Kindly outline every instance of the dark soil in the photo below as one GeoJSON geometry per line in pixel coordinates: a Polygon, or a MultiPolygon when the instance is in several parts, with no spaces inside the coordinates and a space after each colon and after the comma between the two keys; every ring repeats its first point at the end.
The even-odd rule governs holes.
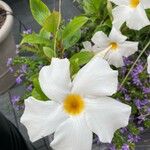
{"type": "Polygon", "coordinates": [[[3,25],[6,19],[6,11],[4,9],[0,8],[0,30],[3,25]]]}

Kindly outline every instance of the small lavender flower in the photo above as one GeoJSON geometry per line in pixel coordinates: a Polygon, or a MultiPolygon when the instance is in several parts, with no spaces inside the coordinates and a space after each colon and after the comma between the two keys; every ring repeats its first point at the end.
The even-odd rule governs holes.
{"type": "Polygon", "coordinates": [[[122,128],[121,127],[120,132],[123,133],[127,132],[127,128],[122,128]]]}
{"type": "Polygon", "coordinates": [[[126,101],[130,101],[131,99],[131,97],[127,94],[125,94],[125,99],[126,101]]]}
{"type": "Polygon", "coordinates": [[[20,78],[24,75],[22,74],[20,74],[16,79],[16,83],[18,84],[22,83],[23,80],[20,78]]]}
{"type": "Polygon", "coordinates": [[[14,96],[12,96],[11,100],[13,105],[17,103],[15,102],[17,102],[20,100],[20,96],[16,95],[14,96]]]}
{"type": "Polygon", "coordinates": [[[125,144],[122,146],[122,150],[130,150],[130,149],[129,145],[125,144]]]}
{"type": "Polygon", "coordinates": [[[150,87],[146,88],[148,87],[142,87],[143,93],[145,94],[149,94],[150,92],[150,87]]]}
{"type": "Polygon", "coordinates": [[[139,136],[130,134],[128,136],[128,141],[131,142],[135,142],[135,143],[139,141],[141,138],[139,136]]]}
{"type": "Polygon", "coordinates": [[[33,88],[31,83],[27,88],[28,91],[32,91],[32,87],[33,88]]]}
{"type": "Polygon", "coordinates": [[[12,67],[9,67],[8,70],[12,73],[14,71],[12,67]]]}
{"type": "Polygon", "coordinates": [[[26,73],[27,71],[27,66],[28,65],[24,64],[21,66],[20,73],[26,73]]]}
{"type": "Polygon", "coordinates": [[[136,99],[135,101],[135,105],[136,105],[138,109],[140,109],[144,106],[149,103],[149,101],[145,99],[146,100],[142,100],[136,99]]]}
{"type": "Polygon", "coordinates": [[[12,58],[8,58],[7,60],[7,64],[6,64],[8,68],[11,64],[12,65],[13,58],[12,60],[12,58]]]}
{"type": "Polygon", "coordinates": [[[112,144],[109,145],[109,150],[116,150],[115,146],[112,144]]]}

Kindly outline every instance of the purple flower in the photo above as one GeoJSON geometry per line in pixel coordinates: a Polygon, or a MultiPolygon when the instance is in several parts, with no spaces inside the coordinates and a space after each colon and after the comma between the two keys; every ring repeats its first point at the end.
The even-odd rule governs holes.
{"type": "Polygon", "coordinates": [[[14,96],[12,96],[11,100],[13,104],[13,105],[20,100],[20,96],[16,95],[14,96]]]}
{"type": "Polygon", "coordinates": [[[125,99],[126,101],[130,101],[131,99],[131,97],[127,94],[125,94],[125,99]]]}
{"type": "Polygon", "coordinates": [[[16,79],[16,83],[18,84],[22,83],[23,80],[20,78],[24,75],[22,74],[20,74],[16,79]]]}
{"type": "Polygon", "coordinates": [[[12,73],[14,71],[12,67],[9,67],[8,70],[12,73]]]}
{"type": "Polygon", "coordinates": [[[109,145],[109,150],[116,150],[115,146],[112,144],[109,145]]]}
{"type": "Polygon", "coordinates": [[[27,65],[25,64],[24,64],[21,66],[20,73],[26,73],[27,69],[27,65]]]}
{"type": "Polygon", "coordinates": [[[142,89],[144,94],[149,94],[150,92],[150,86],[149,88],[143,87],[142,89]]]}
{"type": "Polygon", "coordinates": [[[141,124],[144,120],[145,122],[145,116],[143,115],[141,115],[137,117],[138,121],[138,124],[141,124]]]}
{"type": "Polygon", "coordinates": [[[31,83],[27,88],[28,91],[32,91],[32,87],[33,88],[31,83]]]}
{"type": "Polygon", "coordinates": [[[131,73],[133,85],[134,84],[138,86],[142,86],[142,84],[139,78],[139,74],[143,71],[144,68],[143,68],[142,64],[138,64],[132,71],[131,73]]]}
{"type": "Polygon", "coordinates": [[[130,149],[129,145],[125,144],[122,146],[122,150],[130,150],[130,149]]]}
{"type": "Polygon", "coordinates": [[[127,132],[127,128],[122,128],[121,127],[120,132],[123,133],[127,132]]]}
{"type": "Polygon", "coordinates": [[[135,143],[139,141],[141,138],[139,136],[130,134],[128,136],[128,141],[131,142],[135,142],[135,143]]]}
{"type": "Polygon", "coordinates": [[[8,58],[7,60],[7,64],[6,64],[8,68],[11,64],[12,65],[13,58],[12,60],[12,58],[8,58]]]}
{"type": "Polygon", "coordinates": [[[135,101],[135,105],[136,105],[138,109],[140,109],[144,106],[150,102],[147,100],[142,100],[136,99],[135,101]]]}
{"type": "Polygon", "coordinates": [[[129,65],[133,63],[134,62],[130,60],[129,57],[123,57],[123,59],[125,66],[129,65]]]}

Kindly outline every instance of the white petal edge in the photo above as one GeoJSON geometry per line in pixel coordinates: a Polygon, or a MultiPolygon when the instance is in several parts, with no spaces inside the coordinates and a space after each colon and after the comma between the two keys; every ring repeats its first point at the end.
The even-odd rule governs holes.
{"type": "Polygon", "coordinates": [[[111,66],[112,65],[113,65],[118,68],[124,66],[123,58],[120,52],[119,53],[119,49],[115,51],[113,51],[113,50],[108,53],[105,57],[105,58],[111,66]]]}
{"type": "Polygon", "coordinates": [[[127,57],[133,54],[137,51],[138,51],[138,42],[125,41],[124,43],[119,45],[119,51],[123,57],[124,56],[127,57]]]}
{"type": "Polygon", "coordinates": [[[129,1],[127,0],[109,0],[112,2],[117,5],[128,5],[129,3],[129,1]]]}
{"type": "Polygon", "coordinates": [[[147,59],[148,65],[148,66],[147,70],[150,75],[150,54],[147,59]]]}
{"type": "Polygon", "coordinates": [[[130,16],[126,21],[127,25],[130,29],[139,30],[146,26],[150,25],[150,21],[149,21],[145,11],[143,7],[142,7],[140,3],[134,10],[130,16]]]}
{"type": "Polygon", "coordinates": [[[63,123],[59,126],[54,135],[54,139],[50,145],[53,149],[58,150],[91,150],[92,146],[92,133],[87,126],[85,119],[85,118],[82,114],[81,116],[73,117],[72,117],[68,119],[63,123]]]}
{"type": "Polygon", "coordinates": [[[94,44],[101,48],[101,47],[104,48],[102,47],[107,48],[108,47],[110,42],[109,43],[109,39],[106,34],[101,31],[96,32],[93,36],[92,39],[91,39],[94,44]]]}
{"type": "Polygon", "coordinates": [[[82,68],[80,70],[75,77],[73,81],[73,84],[72,93],[76,93],[81,94],[84,98],[84,96],[95,97],[100,96],[109,95],[109,96],[113,94],[117,91],[118,81],[118,71],[115,71],[111,69],[107,61],[97,56],[95,56],[91,61],[82,68]]]}
{"type": "Polygon", "coordinates": [[[141,0],[141,3],[144,8],[145,9],[146,9],[150,8],[150,0],[141,0]]]}
{"type": "Polygon", "coordinates": [[[71,87],[70,70],[70,64],[68,59],[64,59],[52,58],[51,64],[48,66],[44,66],[41,70],[39,74],[39,80],[42,91],[44,92],[46,96],[52,100],[59,102],[62,102],[67,94],[70,92],[71,87]]]}
{"type": "Polygon", "coordinates": [[[118,30],[113,26],[111,31],[109,35],[110,40],[113,42],[120,43],[124,42],[127,38],[126,36],[122,35],[123,34],[119,31],[121,30],[118,30]]]}
{"type": "Polygon", "coordinates": [[[20,121],[26,127],[31,141],[33,142],[41,138],[51,134],[55,131],[58,126],[59,125],[69,117],[63,112],[61,105],[53,101],[39,101],[32,97],[29,97],[29,98],[25,100],[25,109],[20,121]]]}
{"type": "Polygon", "coordinates": [[[113,17],[114,18],[113,22],[113,26],[117,29],[119,30],[120,28],[126,20],[130,17],[130,12],[131,14],[133,10],[131,9],[127,6],[119,6],[115,7],[112,11],[113,17]]]}
{"type": "Polygon", "coordinates": [[[98,135],[101,142],[107,143],[111,143],[113,137],[116,130],[122,127],[124,127],[128,125],[129,117],[131,113],[131,107],[116,100],[109,97],[100,97],[102,98],[94,99],[86,99],[86,109],[85,111],[86,119],[88,126],[94,133],[98,135]]]}

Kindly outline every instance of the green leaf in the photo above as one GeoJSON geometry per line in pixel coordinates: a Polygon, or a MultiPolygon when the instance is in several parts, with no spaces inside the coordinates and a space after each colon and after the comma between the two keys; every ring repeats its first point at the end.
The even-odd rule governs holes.
{"type": "Polygon", "coordinates": [[[48,16],[50,15],[50,11],[46,5],[40,0],[30,0],[30,8],[33,16],[36,21],[42,26],[43,26],[43,24],[48,16]]]}
{"type": "Polygon", "coordinates": [[[67,49],[71,47],[77,43],[81,37],[81,30],[78,30],[75,34],[67,38],[63,41],[64,49],[67,49]]]}
{"type": "Polygon", "coordinates": [[[46,31],[43,27],[40,31],[39,35],[44,38],[46,39],[50,39],[50,34],[51,36],[50,32],[46,31]]]}
{"type": "Polygon", "coordinates": [[[88,20],[88,18],[83,16],[78,16],[80,17],[76,17],[71,21],[70,21],[69,25],[68,23],[64,30],[62,34],[62,37],[64,41],[65,39],[70,37],[74,35],[88,20]]]}
{"type": "Polygon", "coordinates": [[[51,59],[51,58],[56,56],[56,54],[53,49],[52,49],[49,47],[43,47],[44,54],[49,58],[51,59]]]}
{"type": "Polygon", "coordinates": [[[80,52],[73,55],[70,59],[70,62],[71,66],[70,64],[71,67],[72,75],[78,72],[81,66],[82,66],[90,61],[94,55],[92,52],[82,51],[84,52],[80,52]]]}
{"type": "Polygon", "coordinates": [[[33,97],[39,100],[46,101],[48,100],[47,96],[42,92],[38,79],[39,78],[34,78],[33,81],[34,88],[31,94],[32,94],[33,97]]]}
{"type": "Polygon", "coordinates": [[[86,14],[89,15],[97,14],[98,16],[99,12],[100,6],[102,0],[83,0],[83,8],[86,14]]]}
{"type": "Polygon", "coordinates": [[[55,34],[58,29],[58,28],[60,24],[61,18],[61,14],[58,12],[57,11],[53,11],[49,17],[48,17],[44,23],[44,26],[42,27],[46,28],[44,29],[55,34]]]}
{"type": "Polygon", "coordinates": [[[33,44],[37,44],[50,45],[50,40],[47,39],[40,36],[40,35],[33,33],[34,34],[29,34],[24,36],[21,42],[21,44],[26,43],[33,44]]]}

